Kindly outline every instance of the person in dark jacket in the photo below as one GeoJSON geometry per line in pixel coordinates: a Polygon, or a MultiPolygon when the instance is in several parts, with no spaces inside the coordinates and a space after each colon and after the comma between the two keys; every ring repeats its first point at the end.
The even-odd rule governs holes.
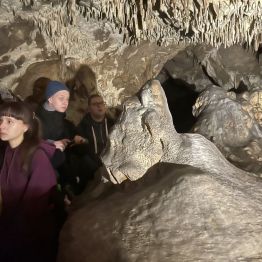
{"type": "Polygon", "coordinates": [[[45,93],[46,102],[35,112],[41,121],[42,127],[42,133],[43,139],[49,140],[50,142],[54,143],[56,147],[62,151],[64,151],[69,142],[72,140],[75,134],[75,127],[71,122],[66,119],[66,111],[69,103],[69,99],[70,95],[69,90],[64,84],[58,81],[50,81],[47,86],[45,93]]]}
{"type": "Polygon", "coordinates": [[[0,106],[0,139],[8,143],[5,151],[3,164],[0,173],[1,210],[0,217],[0,261],[10,262],[17,261],[24,261],[28,262],[33,261],[55,261],[57,237],[56,220],[53,211],[53,199],[56,189],[56,177],[55,172],[49,159],[55,151],[54,146],[40,140],[39,131],[39,123],[33,112],[22,102],[6,102],[0,106]]]}
{"type": "MultiPolygon", "coordinates": [[[[1,170],[3,162],[5,149],[7,145],[7,142],[0,140],[0,170],[1,170]]],[[[2,97],[0,93],[0,105],[4,103],[4,100],[3,102],[2,97]]]]}
{"type": "Polygon", "coordinates": [[[42,138],[54,144],[58,150],[53,158],[52,164],[57,168],[59,175],[59,183],[63,189],[68,185],[74,183],[75,179],[73,172],[74,172],[71,161],[71,152],[69,147],[68,149],[68,144],[72,141],[75,135],[76,131],[75,126],[71,122],[66,119],[66,111],[69,103],[69,99],[70,95],[69,90],[66,85],[61,82],[57,81],[49,81],[45,91],[45,98],[46,100],[44,104],[40,106],[36,113],[39,118],[41,122],[42,128],[42,138]],[[61,163],[61,158],[64,158],[65,160],[63,164],[57,167],[57,162],[61,163]]]}
{"type": "Polygon", "coordinates": [[[103,164],[100,159],[100,155],[106,145],[109,131],[113,124],[112,120],[106,116],[106,107],[105,103],[103,99],[100,95],[96,94],[88,97],[88,112],[82,119],[77,127],[77,131],[78,135],[75,137],[75,141],[78,145],[82,143],[85,148],[85,153],[83,157],[81,162],[83,174],[81,176],[83,188],[87,181],[87,180],[92,179],[96,170],[103,164]]]}
{"type": "Polygon", "coordinates": [[[7,143],[3,141],[0,140],[0,169],[1,169],[3,162],[5,149],[7,145],[7,143]]]}

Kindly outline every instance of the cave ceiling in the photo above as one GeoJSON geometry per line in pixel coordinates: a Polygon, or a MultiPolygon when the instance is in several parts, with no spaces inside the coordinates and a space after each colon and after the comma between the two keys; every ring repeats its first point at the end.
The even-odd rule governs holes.
{"type": "Polygon", "coordinates": [[[40,77],[47,77],[66,81],[73,77],[81,65],[88,65],[96,77],[96,87],[98,92],[102,93],[109,105],[115,106],[129,96],[134,94],[148,80],[158,75],[166,62],[187,46],[203,45],[218,48],[222,45],[226,48],[237,44],[253,51],[258,50],[261,38],[261,10],[262,1],[204,0],[156,1],[152,0],[144,1],[131,0],[125,1],[58,0],[54,1],[40,0],[1,0],[0,5],[0,33],[1,37],[0,50],[0,88],[16,90],[17,95],[24,97],[30,94],[33,82],[40,77]]]}

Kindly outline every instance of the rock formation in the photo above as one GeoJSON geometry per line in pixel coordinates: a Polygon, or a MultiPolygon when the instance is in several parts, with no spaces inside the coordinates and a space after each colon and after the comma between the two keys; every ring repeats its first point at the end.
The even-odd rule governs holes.
{"type": "MultiPolygon", "coordinates": [[[[191,128],[191,132],[200,133],[213,142],[230,161],[241,168],[255,173],[261,175],[261,159],[260,155],[262,150],[261,107],[261,68],[253,54],[237,46],[231,47],[226,49],[222,47],[218,49],[201,46],[189,47],[179,53],[172,59],[166,63],[159,78],[164,83],[167,78],[180,79],[189,84],[191,89],[198,93],[199,96],[192,110],[196,120],[195,125],[191,128]]],[[[171,103],[170,108],[174,107],[171,103]]]]}
{"type": "MultiPolygon", "coordinates": [[[[65,82],[70,81],[73,87],[79,85],[78,73],[82,66],[87,66],[94,74],[90,82],[89,75],[85,76],[84,84],[89,92],[100,92],[109,106],[119,105],[125,98],[137,92],[144,83],[158,74],[166,60],[174,56],[184,45],[171,45],[167,47],[157,45],[155,42],[144,41],[140,43],[140,49],[135,46],[130,46],[124,43],[124,34],[110,18],[106,19],[103,13],[98,18],[95,14],[97,5],[94,1],[90,2],[78,1],[65,1],[61,0],[55,1],[21,1],[17,0],[9,1],[0,1],[0,10],[1,14],[0,27],[1,40],[0,47],[0,88],[15,90],[16,94],[24,98],[32,93],[33,84],[39,77],[46,77],[52,79],[58,79],[65,82]]],[[[84,102],[79,97],[76,102],[80,104],[84,102]]]]}
{"type": "Polygon", "coordinates": [[[32,94],[35,86],[43,79],[56,79],[66,82],[72,92],[68,118],[77,123],[86,108],[86,99],[89,94],[100,92],[109,107],[119,107],[125,101],[122,114],[111,135],[103,160],[108,171],[110,183],[116,184],[114,191],[107,199],[90,202],[72,216],[66,225],[61,238],[60,261],[211,261],[261,260],[261,180],[254,175],[261,175],[262,137],[261,133],[262,115],[261,92],[262,80],[261,76],[262,0],[159,0],[76,0],[0,0],[0,92],[5,99],[15,95],[22,99],[32,94]],[[183,80],[199,96],[192,110],[197,121],[191,130],[203,135],[215,144],[196,134],[178,134],[174,128],[163,92],[158,82],[148,83],[139,94],[135,95],[147,81],[156,77],[163,83],[169,78],[183,80]],[[236,168],[225,160],[221,152],[234,164],[255,174],[247,173],[236,168]]]}
{"type": "Polygon", "coordinates": [[[169,74],[167,75],[175,79],[181,79],[190,84],[194,85],[197,92],[200,92],[208,88],[211,84],[215,84],[225,90],[236,90],[241,85],[245,86],[246,90],[253,90],[262,86],[261,66],[259,64],[254,53],[241,47],[236,45],[228,48],[220,47],[219,49],[209,46],[198,45],[194,47],[191,46],[180,52],[172,59],[171,59],[165,64],[163,69],[169,74]]]}
{"type": "MultiPolygon", "coordinates": [[[[38,78],[43,77],[65,81],[71,80],[72,86],[78,85],[79,79],[74,79],[80,67],[86,65],[94,72],[95,78],[91,85],[86,78],[85,85],[89,92],[93,88],[103,94],[106,101],[110,106],[117,106],[128,97],[136,93],[145,82],[158,74],[165,62],[175,56],[178,51],[189,45],[202,44],[218,47],[222,44],[226,47],[236,44],[244,45],[254,50],[258,50],[261,37],[261,8],[262,2],[258,0],[252,2],[245,0],[183,0],[175,1],[165,0],[157,1],[153,0],[141,1],[130,0],[124,1],[57,0],[53,1],[39,0],[1,0],[0,5],[0,33],[2,40],[0,44],[0,87],[14,90],[23,98],[31,94],[33,84],[38,78]]],[[[79,97],[76,103],[83,103],[79,97]]]]}
{"type": "Polygon", "coordinates": [[[177,134],[174,128],[163,91],[158,81],[154,81],[145,86],[139,95],[126,101],[122,115],[110,135],[110,142],[104,155],[103,160],[109,172],[110,181],[117,184],[98,199],[88,202],[78,210],[73,213],[64,226],[60,240],[60,247],[58,261],[65,262],[76,261],[151,261],[217,261],[258,260],[262,259],[262,211],[261,206],[262,194],[261,179],[239,169],[229,163],[212,143],[200,135],[196,134],[177,134]],[[144,175],[149,167],[149,171],[144,175]]]}
{"type": "Polygon", "coordinates": [[[262,148],[262,133],[260,117],[261,107],[259,103],[259,99],[261,91],[252,91],[250,97],[247,92],[243,95],[236,96],[236,94],[232,92],[227,93],[216,86],[208,89],[200,95],[193,109],[193,113],[199,118],[194,126],[194,132],[202,134],[213,142],[230,161],[243,169],[262,175],[262,160],[261,156],[262,148]]]}

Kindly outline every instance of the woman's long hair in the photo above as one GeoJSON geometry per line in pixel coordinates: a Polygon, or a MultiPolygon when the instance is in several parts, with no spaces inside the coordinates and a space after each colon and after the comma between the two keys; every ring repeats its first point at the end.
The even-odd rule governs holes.
{"type": "Polygon", "coordinates": [[[5,102],[0,105],[0,117],[5,116],[12,117],[18,120],[22,120],[24,124],[28,125],[28,130],[24,134],[24,138],[20,146],[21,166],[22,170],[28,173],[33,155],[40,142],[40,126],[39,121],[36,117],[34,112],[23,102],[19,101],[20,102],[15,102],[5,102]]]}

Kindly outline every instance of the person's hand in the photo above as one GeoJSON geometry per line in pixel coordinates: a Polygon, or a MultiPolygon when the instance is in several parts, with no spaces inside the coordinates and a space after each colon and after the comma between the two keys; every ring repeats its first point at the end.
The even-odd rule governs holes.
{"type": "Polygon", "coordinates": [[[74,138],[74,142],[77,144],[81,144],[86,142],[86,139],[79,135],[76,135],[74,138]]]}
{"type": "Polygon", "coordinates": [[[63,140],[54,141],[54,143],[55,147],[63,152],[65,149],[67,145],[70,141],[69,139],[61,139],[63,140]]]}

